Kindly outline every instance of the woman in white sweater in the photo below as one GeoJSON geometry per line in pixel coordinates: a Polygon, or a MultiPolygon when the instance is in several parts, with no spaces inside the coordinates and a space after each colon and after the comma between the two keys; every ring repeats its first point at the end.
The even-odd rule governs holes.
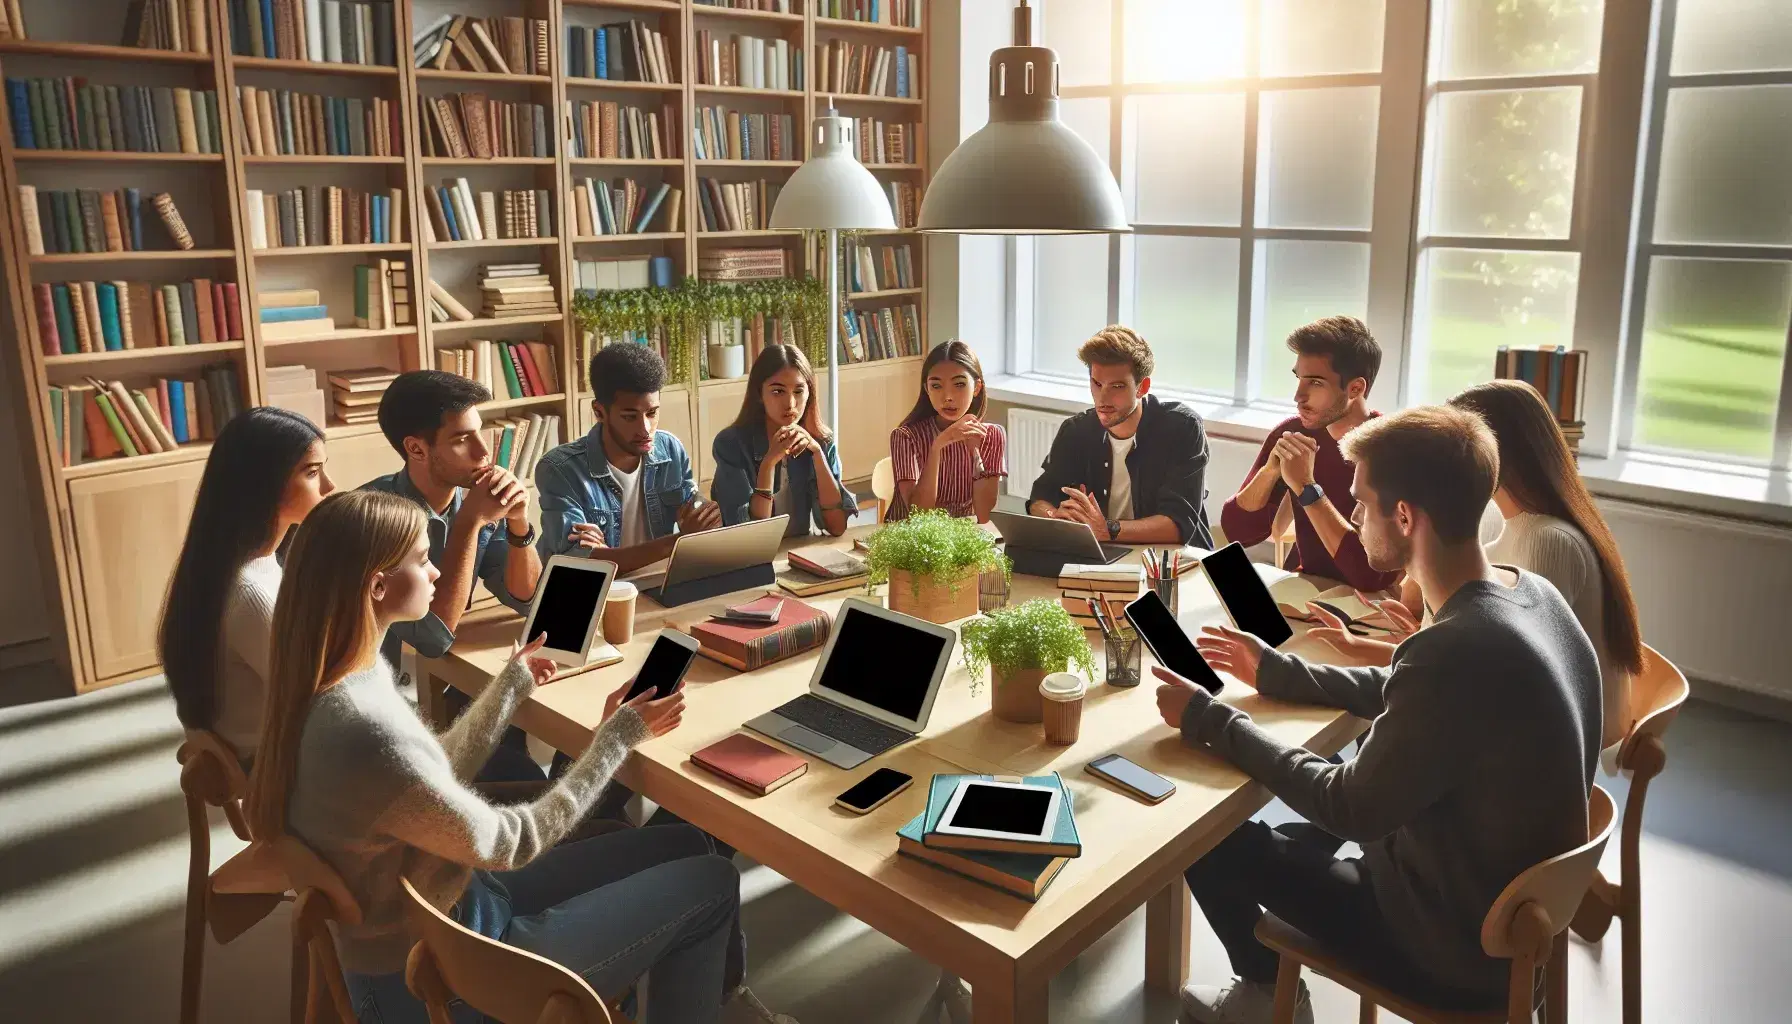
{"type": "Polygon", "coordinates": [[[429,609],[438,572],[430,561],[425,516],[417,504],[393,494],[359,491],[331,496],[316,508],[295,536],[275,611],[269,695],[246,810],[253,835],[290,833],[336,868],[362,909],[363,923],[335,931],[338,950],[361,1022],[424,1021],[424,1011],[402,982],[406,956],[415,939],[406,922],[401,878],[471,929],[576,969],[606,1000],[618,997],[642,974],[649,975],[647,1018],[665,1024],[713,1024],[720,1010],[727,943],[738,912],[738,874],[697,829],[684,825],[620,831],[556,847],[580,821],[632,746],[679,724],[684,695],[624,702],[627,684],[612,694],[588,747],[563,775],[529,803],[493,806],[470,787],[470,778],[489,755],[518,707],[555,667],[533,656],[539,641],[519,650],[445,734],[433,734],[398,690],[376,646],[390,624],[421,618],[429,609]]]}
{"type": "Polygon", "coordinates": [[[269,631],[282,572],[276,553],[287,535],[334,487],[325,469],[326,454],[323,433],[304,416],[276,407],[256,407],[233,418],[220,431],[209,454],[162,617],[158,641],[160,657],[183,726],[218,733],[247,764],[255,754],[268,672],[269,631]]]}

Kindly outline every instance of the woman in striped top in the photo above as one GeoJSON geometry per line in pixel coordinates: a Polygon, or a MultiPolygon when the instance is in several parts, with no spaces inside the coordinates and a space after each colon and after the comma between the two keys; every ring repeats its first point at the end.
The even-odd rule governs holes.
{"type": "Polygon", "coordinates": [[[912,410],[891,435],[890,447],[897,492],[889,518],[901,520],[917,509],[937,508],[959,517],[973,517],[985,523],[997,499],[1001,478],[1006,475],[1005,455],[1006,439],[1002,426],[982,420],[986,399],[981,363],[967,343],[953,339],[936,346],[922,363],[920,396],[912,410]]]}

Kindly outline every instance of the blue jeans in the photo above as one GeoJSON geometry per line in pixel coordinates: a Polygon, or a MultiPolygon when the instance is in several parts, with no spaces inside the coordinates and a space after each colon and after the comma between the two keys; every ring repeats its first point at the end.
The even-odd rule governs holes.
{"type": "MultiPolygon", "coordinates": [[[[642,975],[648,976],[647,1018],[662,1024],[713,1024],[718,1020],[724,988],[724,966],[739,910],[739,876],[732,863],[714,854],[709,838],[688,824],[618,831],[555,848],[519,870],[495,874],[477,873],[456,907],[456,918],[475,930],[554,961],[580,974],[606,1002],[616,1000],[642,975]]],[[[428,1024],[424,1007],[405,987],[402,971],[384,975],[346,975],[360,1024],[428,1024]]],[[[477,1024],[483,1016],[459,1003],[451,1013],[457,1024],[477,1024]]]]}

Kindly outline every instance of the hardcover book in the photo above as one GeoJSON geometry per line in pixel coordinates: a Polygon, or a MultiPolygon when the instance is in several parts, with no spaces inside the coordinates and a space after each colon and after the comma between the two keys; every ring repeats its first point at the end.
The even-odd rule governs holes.
{"type": "Polygon", "coordinates": [[[825,612],[795,599],[768,596],[751,603],[748,607],[770,609],[775,601],[780,605],[776,623],[756,625],[714,620],[694,623],[686,629],[699,642],[699,653],[741,671],[750,671],[826,645],[831,629],[831,621],[825,612]]]}

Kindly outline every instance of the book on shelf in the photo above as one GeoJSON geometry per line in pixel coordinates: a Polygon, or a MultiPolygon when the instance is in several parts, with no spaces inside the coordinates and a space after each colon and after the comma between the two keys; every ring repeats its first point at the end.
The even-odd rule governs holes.
{"type": "Polygon", "coordinates": [[[767,612],[776,611],[777,620],[762,624],[745,624],[711,619],[692,622],[682,627],[699,642],[698,653],[740,671],[751,671],[824,646],[831,631],[831,620],[825,612],[801,601],[772,594],[747,603],[743,607],[767,612]]]}
{"type": "Polygon", "coordinates": [[[540,397],[560,393],[556,348],[550,343],[537,340],[476,340],[454,348],[438,348],[436,355],[438,369],[469,379],[483,386],[498,400],[540,397]]]}
{"type": "Polygon", "coordinates": [[[319,385],[317,372],[307,365],[268,366],[263,374],[266,384],[263,395],[265,404],[286,409],[304,416],[319,428],[328,425],[326,391],[319,385]]]}
{"type": "Polygon", "coordinates": [[[842,312],[842,363],[852,363],[905,356],[922,355],[918,307],[913,303],[896,306],[888,306],[842,312]]]}
{"type": "Polygon", "coordinates": [[[1082,846],[1074,817],[1073,796],[1056,771],[1048,774],[1008,779],[1034,786],[1058,789],[1061,794],[1052,838],[1040,841],[992,838],[941,832],[937,829],[953,795],[964,780],[997,781],[998,776],[974,774],[935,774],[931,780],[921,838],[922,843],[929,848],[992,853],[1014,853],[1071,858],[1080,857],[1082,846]]]}
{"type": "Polygon", "coordinates": [[[72,281],[33,285],[36,318],[41,349],[48,356],[243,340],[236,283],[197,279],[167,284],[127,281],[72,281]]]}
{"type": "Polygon", "coordinates": [[[5,78],[6,97],[15,147],[22,150],[68,150],[114,152],[216,154],[224,152],[216,92],[175,87],[92,84],[80,77],[56,78],[5,78]]]}
{"type": "Polygon", "coordinates": [[[342,425],[354,425],[377,422],[379,402],[386,389],[397,376],[397,372],[381,367],[367,368],[329,372],[326,376],[331,392],[333,421],[342,425]]]}
{"type": "Polygon", "coordinates": [[[477,91],[418,97],[423,156],[459,159],[530,158],[553,156],[547,105],[495,99],[477,91]]]}
{"type": "Polygon", "coordinates": [[[1009,853],[933,848],[923,842],[926,812],[912,819],[898,831],[898,852],[1014,895],[1035,903],[1072,858],[1029,853],[1009,853]]]}
{"type": "Polygon", "coordinates": [[[395,140],[403,137],[397,104],[382,98],[339,97],[286,90],[238,86],[238,110],[245,154],[253,156],[288,155],[319,156],[398,156],[395,140]]]}
{"type": "Polygon", "coordinates": [[[539,263],[516,263],[512,264],[481,264],[479,285],[482,295],[482,315],[490,319],[558,313],[559,307],[556,287],[539,263]]]}
{"type": "Polygon", "coordinates": [[[1586,365],[1588,356],[1587,350],[1570,350],[1565,346],[1545,346],[1532,349],[1501,346],[1496,350],[1494,378],[1522,380],[1533,386],[1550,409],[1575,450],[1584,431],[1583,410],[1587,375],[1586,365]]]}
{"type": "Polygon", "coordinates": [[[620,177],[611,181],[589,178],[577,179],[569,197],[568,208],[575,220],[577,238],[644,233],[650,231],[676,232],[680,229],[683,192],[669,183],[644,183],[631,178],[620,177]],[[659,222],[658,228],[652,226],[657,215],[659,222]]]}
{"type": "Polygon", "coordinates": [[[468,321],[475,319],[474,314],[445,288],[431,278],[428,282],[428,294],[432,322],[443,323],[451,320],[468,321]]]}
{"type": "Polygon", "coordinates": [[[560,444],[560,416],[553,414],[532,414],[525,416],[487,420],[482,430],[482,436],[497,465],[507,469],[520,478],[530,479],[541,456],[560,444]]]}
{"type": "Polygon", "coordinates": [[[160,221],[175,249],[191,249],[195,245],[172,197],[163,192],[145,198],[140,189],[128,188],[115,191],[79,190],[40,190],[30,185],[20,185],[19,190],[20,214],[26,229],[28,250],[31,254],[142,251],[149,249],[144,233],[145,205],[150,207],[149,214],[160,221]]]}
{"type": "Polygon", "coordinates": [[[313,62],[395,66],[394,0],[227,0],[232,52],[237,55],[313,62]]]}
{"type": "Polygon", "coordinates": [[[775,247],[756,247],[752,248],[720,248],[704,250],[698,261],[698,276],[700,280],[721,281],[738,281],[776,279],[789,276],[790,254],[786,249],[775,247]]]}
{"type": "Polygon", "coordinates": [[[763,230],[769,222],[770,215],[781,189],[781,185],[762,179],[737,182],[727,182],[705,177],[697,179],[701,230],[706,232],[763,230]]]}
{"type": "Polygon", "coordinates": [[[665,34],[644,21],[631,20],[598,27],[567,25],[566,73],[569,77],[606,80],[672,84],[677,81],[676,60],[671,57],[665,34]]]}
{"type": "MultiPolygon", "coordinates": [[[[913,288],[917,285],[912,246],[907,243],[895,245],[873,245],[853,240],[843,246],[842,284],[849,295],[866,292],[913,288]]],[[[819,245],[811,245],[811,259],[815,265],[825,266],[825,240],[819,245]]]]}
{"type": "MultiPolygon", "coordinates": [[[[207,54],[211,53],[204,0],[131,0],[126,9],[120,45],[150,49],[169,50],[207,54]]],[[[15,24],[20,24],[18,17],[19,0],[7,0],[6,6],[11,10],[15,24]]],[[[16,38],[25,38],[22,26],[16,38]]]]}
{"type": "Polygon", "coordinates": [[[786,113],[771,114],[736,111],[720,105],[696,108],[692,137],[694,157],[700,160],[801,160],[803,156],[802,140],[796,129],[793,116],[786,113]]]}
{"type": "Polygon", "coordinates": [[[338,328],[316,289],[293,289],[292,290],[263,292],[257,295],[257,317],[262,341],[285,340],[331,334],[338,328]]]}
{"type": "Polygon", "coordinates": [[[678,106],[671,103],[663,104],[658,111],[613,101],[576,102],[569,99],[566,103],[566,114],[571,126],[571,139],[574,159],[681,159],[678,106]]]}
{"type": "Polygon", "coordinates": [[[900,45],[892,47],[836,39],[817,43],[816,92],[843,95],[861,95],[919,99],[920,66],[919,55],[900,45]]]}
{"type": "Polygon", "coordinates": [[[549,36],[547,20],[518,17],[482,17],[457,14],[440,16],[413,39],[413,56],[416,67],[498,74],[547,75],[549,67],[549,36]]]}
{"type": "Polygon", "coordinates": [[[675,267],[671,257],[655,256],[622,255],[597,259],[577,259],[574,265],[575,289],[590,292],[672,287],[675,282],[675,267]]]}
{"type": "Polygon", "coordinates": [[[921,191],[919,186],[911,182],[892,181],[884,183],[884,191],[890,200],[893,218],[898,229],[912,229],[918,224],[918,213],[921,203],[921,191]]]}
{"type": "Polygon", "coordinates": [[[426,189],[425,196],[429,217],[423,224],[425,242],[494,239],[528,239],[554,237],[547,189],[529,189],[474,192],[466,178],[445,179],[443,186],[426,189]]]}
{"type": "Polygon", "coordinates": [[[803,54],[800,46],[782,38],[765,38],[699,29],[695,34],[697,85],[795,91],[804,90],[803,54]]]}
{"type": "Polygon", "coordinates": [[[196,379],[173,377],[152,378],[128,387],[123,381],[85,377],[82,384],[51,386],[48,390],[51,419],[61,464],[67,466],[119,456],[133,456],[173,450],[180,445],[214,438],[218,429],[244,407],[241,387],[235,366],[220,363],[200,370],[196,379]]]}
{"type": "Polygon", "coordinates": [[[921,125],[913,122],[887,122],[871,117],[855,117],[856,155],[862,164],[920,164],[921,125]]]}
{"type": "Polygon", "coordinates": [[[754,11],[785,14],[800,13],[792,9],[792,0],[694,0],[695,5],[716,8],[754,11]]]}
{"type": "Polygon", "coordinates": [[[819,4],[818,15],[822,17],[918,29],[922,27],[922,16],[923,0],[815,0],[819,4]]]}
{"type": "Polygon", "coordinates": [[[252,247],[257,249],[347,245],[403,243],[403,189],[393,188],[378,193],[337,186],[312,185],[275,192],[250,189],[245,192],[246,219],[252,247]]]}

